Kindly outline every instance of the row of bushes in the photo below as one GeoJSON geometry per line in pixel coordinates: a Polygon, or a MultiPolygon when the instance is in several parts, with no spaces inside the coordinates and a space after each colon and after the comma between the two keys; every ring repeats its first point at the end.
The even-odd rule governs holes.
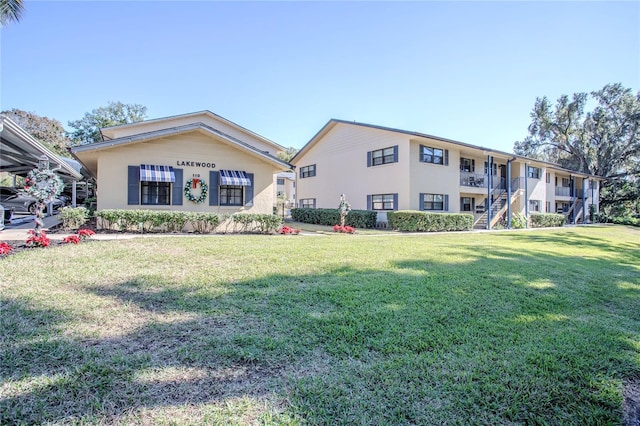
{"type": "Polygon", "coordinates": [[[281,217],[267,214],[249,214],[245,213],[223,214],[208,212],[165,211],[143,210],[124,210],[107,209],[94,212],[99,228],[117,231],[142,232],[176,232],[191,231],[202,233],[220,232],[225,233],[231,232],[250,233],[274,233],[282,223],[281,217]]]}
{"type": "MultiPolygon", "coordinates": [[[[337,209],[313,208],[293,208],[290,213],[293,221],[321,225],[332,226],[340,223],[340,214],[337,209]]],[[[345,218],[345,225],[357,228],[376,228],[377,212],[366,210],[351,210],[345,218]]]]}
{"type": "Polygon", "coordinates": [[[446,213],[435,213],[419,211],[394,211],[392,212],[387,212],[387,218],[390,229],[407,232],[426,232],[449,231],[463,231],[472,229],[474,217],[470,214],[446,213]]]}
{"type": "Polygon", "coordinates": [[[617,217],[611,218],[611,222],[615,224],[626,225],[635,226],[639,226],[640,228],[640,218],[636,217],[628,216],[625,216],[621,217],[617,217]]]}
{"type": "Polygon", "coordinates": [[[563,214],[553,213],[530,213],[530,225],[532,228],[553,227],[561,227],[566,223],[566,218],[563,214]]]}

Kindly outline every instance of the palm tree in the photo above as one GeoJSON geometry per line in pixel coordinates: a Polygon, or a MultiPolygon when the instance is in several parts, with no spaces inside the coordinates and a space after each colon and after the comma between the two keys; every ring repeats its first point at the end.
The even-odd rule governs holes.
{"type": "Polygon", "coordinates": [[[24,10],[24,4],[23,0],[0,0],[0,26],[4,26],[8,23],[12,21],[18,21],[21,17],[24,10]]]}

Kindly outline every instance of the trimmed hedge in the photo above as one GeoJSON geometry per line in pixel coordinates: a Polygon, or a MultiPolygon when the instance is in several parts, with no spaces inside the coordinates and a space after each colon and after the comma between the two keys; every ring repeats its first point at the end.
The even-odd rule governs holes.
{"type": "Polygon", "coordinates": [[[612,222],[615,224],[626,225],[640,227],[640,218],[633,217],[629,216],[626,216],[622,217],[616,217],[612,218],[612,222]]]}
{"type": "Polygon", "coordinates": [[[276,231],[282,222],[281,217],[269,214],[248,214],[244,213],[224,214],[209,212],[165,211],[143,210],[126,210],[106,209],[95,212],[95,216],[98,220],[98,224],[101,228],[116,231],[143,232],[183,232],[187,224],[192,231],[200,233],[223,232],[258,233],[272,233],[276,231]],[[220,228],[224,225],[224,230],[220,228]]]}
{"type": "Polygon", "coordinates": [[[566,222],[566,218],[563,214],[551,213],[530,213],[530,224],[532,228],[551,227],[562,227],[566,222]]]}
{"type": "Polygon", "coordinates": [[[62,208],[59,214],[59,217],[62,221],[62,225],[63,229],[68,230],[74,230],[78,229],[88,221],[89,217],[89,210],[84,207],[75,207],[75,208],[67,206],[62,208]]]}
{"type": "Polygon", "coordinates": [[[435,213],[419,211],[394,211],[392,212],[387,212],[387,216],[389,227],[394,230],[406,232],[426,232],[449,231],[457,231],[472,230],[474,217],[470,214],[446,213],[435,213]]]}
{"type": "MultiPolygon", "coordinates": [[[[293,208],[291,211],[291,216],[294,221],[298,222],[322,225],[332,226],[340,223],[340,212],[336,209],[330,209],[320,208],[316,209],[310,208],[293,208]]],[[[345,225],[357,228],[376,228],[377,212],[368,210],[350,210],[345,219],[345,225]]]]}

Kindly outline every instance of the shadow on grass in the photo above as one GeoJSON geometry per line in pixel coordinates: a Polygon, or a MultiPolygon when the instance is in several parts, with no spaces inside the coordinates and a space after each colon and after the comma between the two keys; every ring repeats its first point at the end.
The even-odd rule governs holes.
{"type": "MultiPolygon", "coordinates": [[[[640,284],[639,269],[619,262],[640,259],[638,249],[619,254],[618,260],[554,256],[542,252],[517,253],[499,248],[476,253],[469,247],[470,262],[463,266],[416,259],[396,261],[385,271],[342,267],[316,275],[272,275],[249,281],[228,283],[225,292],[208,292],[167,281],[150,289],[141,281],[128,281],[113,285],[85,287],[94,295],[139,308],[146,321],[129,333],[112,337],[77,340],[65,336],[68,313],[40,309],[10,298],[1,302],[3,330],[1,424],[79,421],[117,421],[122,415],[146,408],[221,403],[243,396],[282,407],[284,419],[298,418],[311,424],[477,424],[518,423],[597,424],[621,422],[621,379],[640,375],[637,343],[640,326],[640,292],[621,284],[640,284]],[[172,322],[162,321],[164,315],[185,314],[172,322]]],[[[515,235],[508,237],[553,244],[608,245],[593,239],[515,235]]]]}

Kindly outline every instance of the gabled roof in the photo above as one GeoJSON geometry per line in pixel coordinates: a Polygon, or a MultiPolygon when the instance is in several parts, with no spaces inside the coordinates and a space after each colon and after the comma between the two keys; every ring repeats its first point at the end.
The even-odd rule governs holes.
{"type": "Polygon", "coordinates": [[[342,124],[369,128],[396,133],[435,140],[460,146],[472,149],[481,150],[487,153],[518,159],[525,161],[538,163],[547,165],[554,169],[577,175],[601,179],[602,177],[563,168],[558,164],[545,161],[522,156],[502,151],[466,143],[424,133],[399,129],[352,121],[348,121],[336,119],[331,119],[310,139],[294,156],[290,161],[293,164],[316,144],[332,129],[338,124],[342,124]]]}
{"type": "Polygon", "coordinates": [[[0,158],[0,171],[9,173],[20,176],[25,176],[33,169],[38,167],[39,157],[45,155],[49,160],[52,167],[56,169],[56,173],[65,181],[82,180],[83,176],[81,172],[81,168],[75,167],[68,162],[69,159],[59,156],[50,150],[28,133],[16,123],[6,116],[0,116],[0,153],[2,154],[0,158]]]}
{"type": "Polygon", "coordinates": [[[78,153],[106,150],[115,147],[128,145],[151,140],[163,137],[172,136],[194,131],[202,131],[211,135],[240,149],[257,156],[268,162],[272,163],[273,165],[287,169],[292,169],[291,165],[266,152],[257,149],[251,145],[241,140],[226,134],[210,126],[204,124],[200,122],[164,129],[114,139],[105,141],[72,147],[71,151],[74,155],[78,153]]]}
{"type": "Polygon", "coordinates": [[[139,122],[120,125],[103,128],[100,129],[102,133],[114,129],[121,129],[165,121],[167,121],[178,118],[182,118],[195,117],[203,115],[207,115],[210,117],[223,122],[262,141],[272,146],[278,150],[285,150],[284,147],[254,132],[208,110],[204,110],[202,111],[194,112],[159,118],[147,120],[139,122]]]}

